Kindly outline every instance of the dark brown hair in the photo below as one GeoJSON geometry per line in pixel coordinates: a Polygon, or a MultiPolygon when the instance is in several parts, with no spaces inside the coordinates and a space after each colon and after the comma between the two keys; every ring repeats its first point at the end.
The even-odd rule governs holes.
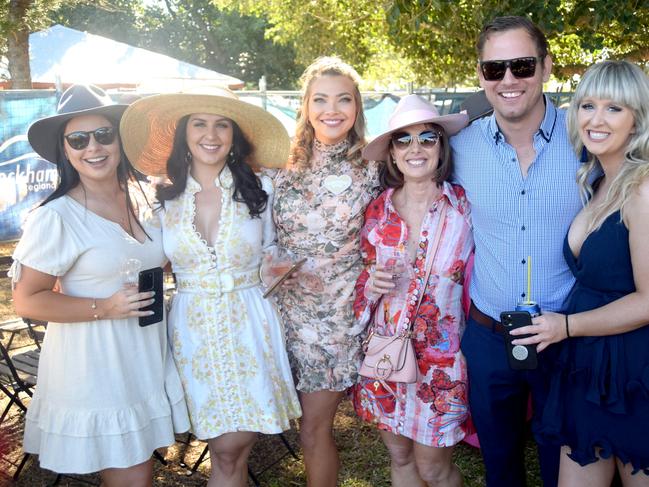
{"type": "MultiPolygon", "coordinates": [[[[438,166],[432,178],[439,187],[445,181],[449,179],[453,170],[452,158],[449,141],[445,131],[441,126],[434,124],[426,124],[426,128],[432,128],[440,134],[439,145],[440,143],[440,157],[438,166]]],[[[387,161],[381,165],[379,172],[380,183],[383,187],[398,188],[402,187],[404,183],[403,173],[398,168],[392,157],[391,151],[388,151],[387,161]]],[[[392,141],[389,146],[392,147],[392,141]]]]}
{"type": "Polygon", "coordinates": [[[503,16],[492,19],[489,23],[485,24],[480,34],[476,45],[478,57],[481,60],[484,47],[490,35],[494,33],[500,33],[512,30],[519,29],[524,29],[536,45],[538,56],[544,58],[549,52],[547,39],[542,31],[532,21],[525,17],[519,16],[503,16]]]}
{"type": "MultiPolygon", "coordinates": [[[[264,191],[260,180],[246,161],[253,151],[253,147],[248,141],[239,126],[233,120],[228,119],[232,126],[232,157],[227,158],[226,163],[232,174],[234,186],[233,201],[245,203],[248,208],[251,217],[259,217],[266,207],[269,196],[264,191]]],[[[190,115],[186,115],[179,120],[175,131],[171,153],[167,161],[167,176],[170,182],[156,185],[156,197],[163,208],[165,201],[174,199],[182,193],[186,187],[190,161],[187,157],[189,150],[186,137],[187,127],[190,115]]]]}

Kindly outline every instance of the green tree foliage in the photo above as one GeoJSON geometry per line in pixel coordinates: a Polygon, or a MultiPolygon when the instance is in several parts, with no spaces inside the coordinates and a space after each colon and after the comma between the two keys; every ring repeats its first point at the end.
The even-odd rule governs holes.
{"type": "Polygon", "coordinates": [[[370,67],[376,72],[374,63],[386,58],[386,54],[404,60],[420,84],[437,85],[475,84],[477,55],[475,49],[476,36],[486,21],[499,15],[526,15],[539,25],[548,37],[555,62],[555,75],[560,79],[569,79],[595,61],[608,58],[626,58],[641,63],[649,62],[649,3],[645,0],[455,0],[244,0],[212,0],[218,5],[246,13],[266,16],[271,24],[266,35],[281,42],[295,46],[299,60],[305,64],[318,55],[337,53],[364,72],[370,67]]]}
{"type": "Polygon", "coordinates": [[[364,71],[373,55],[390,48],[386,43],[387,25],[385,21],[385,12],[391,1],[371,0],[212,0],[221,7],[253,15],[263,16],[267,18],[270,26],[266,33],[267,37],[284,44],[293,45],[296,49],[298,60],[303,64],[309,64],[317,57],[323,55],[338,55],[353,64],[359,71],[364,71]]]}
{"type": "Polygon", "coordinates": [[[410,61],[420,81],[428,76],[438,81],[459,82],[475,79],[475,68],[477,57],[475,41],[481,26],[491,18],[502,15],[526,15],[538,24],[548,37],[555,64],[554,74],[560,79],[569,79],[594,62],[608,58],[627,58],[640,63],[649,62],[649,3],[641,0],[592,0],[498,1],[490,0],[482,1],[464,0],[457,2],[433,0],[396,0],[388,11],[388,22],[390,26],[390,37],[401,53],[410,61]]]}
{"type": "Polygon", "coordinates": [[[223,11],[208,0],[166,0],[164,6],[148,4],[131,0],[104,0],[103,4],[60,8],[51,17],[52,21],[73,28],[87,31],[133,45],[172,56],[179,59],[240,78],[255,88],[260,77],[265,74],[269,89],[292,88],[303,67],[294,61],[295,55],[293,47],[279,44],[265,38],[265,31],[269,27],[262,17],[246,15],[235,11],[223,11]]]}
{"type": "MultiPolygon", "coordinates": [[[[8,68],[13,81],[13,88],[31,88],[28,47],[28,37],[30,32],[48,26],[48,14],[59,7],[64,0],[1,0],[0,5],[0,56],[6,56],[8,60],[8,68]]],[[[78,0],[67,0],[70,5],[76,4],[78,0]]]]}

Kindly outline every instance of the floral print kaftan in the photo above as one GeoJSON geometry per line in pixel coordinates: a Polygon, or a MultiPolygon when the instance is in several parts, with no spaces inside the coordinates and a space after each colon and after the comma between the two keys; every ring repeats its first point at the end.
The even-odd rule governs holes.
{"type": "Polygon", "coordinates": [[[465,325],[461,302],[465,265],[474,246],[468,217],[469,207],[463,188],[444,182],[442,196],[434,202],[422,222],[420,235],[412,236],[420,240],[413,269],[414,276],[405,295],[387,295],[381,299],[366,290],[370,266],[374,265],[377,247],[406,247],[409,237],[406,224],[394,208],[392,201],[394,189],[388,189],[368,207],[361,239],[362,251],[366,267],[357,281],[354,308],[355,316],[363,327],[376,327],[377,334],[391,336],[407,328],[409,322],[413,320],[414,346],[420,376],[415,383],[387,383],[394,395],[377,380],[362,376],[353,392],[354,408],[363,420],[375,423],[380,429],[404,436],[424,445],[438,447],[452,446],[464,438],[468,416],[467,377],[465,360],[460,350],[460,339],[465,325]],[[443,199],[447,200],[446,217],[437,252],[418,312],[413,317],[425,275],[429,239],[434,237],[440,218],[438,210],[443,199]],[[378,313],[383,314],[382,319],[375,319],[378,313]]]}

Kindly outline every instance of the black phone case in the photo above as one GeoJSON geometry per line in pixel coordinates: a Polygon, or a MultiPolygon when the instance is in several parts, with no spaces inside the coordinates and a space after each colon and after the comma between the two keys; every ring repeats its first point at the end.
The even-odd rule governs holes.
{"type": "Polygon", "coordinates": [[[154,291],[155,293],[154,297],[155,301],[150,305],[140,310],[142,311],[153,311],[154,315],[139,317],[139,326],[143,327],[158,323],[163,320],[163,308],[164,304],[163,287],[163,269],[159,267],[144,270],[139,273],[139,284],[138,288],[139,292],[154,291]]]}
{"type": "Polygon", "coordinates": [[[513,336],[508,331],[532,324],[531,319],[531,315],[526,311],[508,311],[501,313],[500,318],[505,330],[505,347],[510,367],[514,370],[532,370],[536,369],[538,364],[537,357],[536,345],[512,345],[512,340],[532,336],[530,335],[523,335],[513,336]]]}

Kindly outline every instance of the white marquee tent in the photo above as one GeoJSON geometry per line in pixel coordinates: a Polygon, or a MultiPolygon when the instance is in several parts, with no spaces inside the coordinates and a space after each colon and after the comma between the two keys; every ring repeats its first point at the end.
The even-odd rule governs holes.
{"type": "Polygon", "coordinates": [[[57,24],[48,29],[30,34],[30,64],[34,88],[43,88],[80,83],[91,83],[107,88],[135,88],[143,92],[177,91],[207,85],[228,87],[234,89],[243,87],[244,82],[236,78],[178,60],[168,56],[132,46],[103,37],[75,30],[57,24]]]}

